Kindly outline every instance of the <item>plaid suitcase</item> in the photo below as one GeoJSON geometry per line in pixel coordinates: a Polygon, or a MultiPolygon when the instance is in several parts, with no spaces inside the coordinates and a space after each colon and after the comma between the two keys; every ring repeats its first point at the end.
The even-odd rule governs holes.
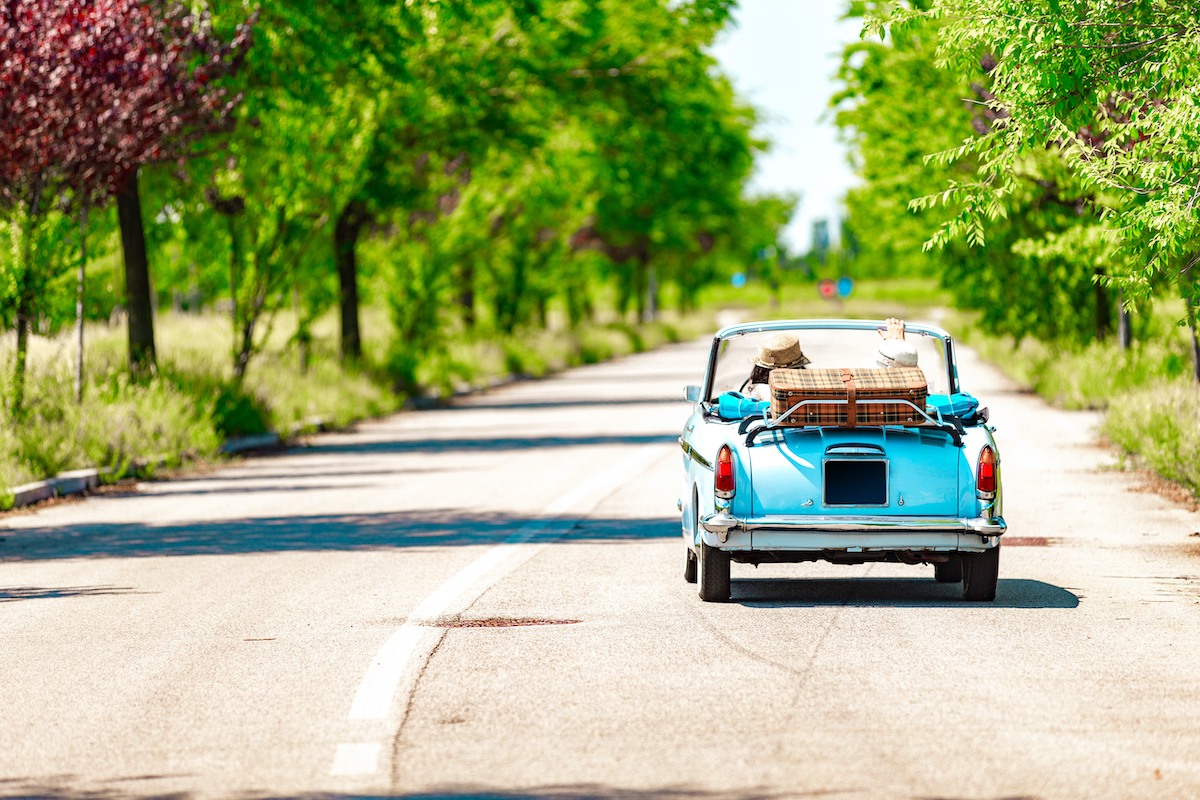
{"type": "Polygon", "coordinates": [[[872,400],[907,400],[923,411],[926,406],[927,382],[921,369],[914,367],[884,369],[773,369],[769,376],[772,417],[779,418],[801,400],[839,399],[845,403],[813,403],[802,406],[778,424],[786,426],[839,426],[844,427],[890,425],[920,425],[926,421],[912,408],[904,404],[872,402],[872,400]]]}

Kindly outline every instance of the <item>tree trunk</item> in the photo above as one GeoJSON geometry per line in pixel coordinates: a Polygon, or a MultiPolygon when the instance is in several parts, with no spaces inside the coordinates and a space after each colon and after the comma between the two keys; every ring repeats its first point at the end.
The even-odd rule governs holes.
{"type": "Polygon", "coordinates": [[[646,269],[646,303],[642,318],[643,322],[652,322],[656,321],[658,315],[659,297],[659,287],[655,268],[651,266],[646,269]]]}
{"type": "Polygon", "coordinates": [[[255,325],[255,319],[248,319],[242,327],[240,333],[240,343],[235,343],[235,348],[233,374],[235,384],[240,385],[244,378],[251,355],[255,325]]]}
{"type": "Polygon", "coordinates": [[[647,278],[646,260],[639,256],[634,259],[631,293],[635,309],[635,323],[643,321],[646,315],[646,303],[648,295],[646,276],[647,278]]]}
{"type": "Polygon", "coordinates": [[[1125,305],[1123,294],[1123,289],[1118,289],[1118,338],[1121,350],[1124,351],[1128,350],[1131,345],[1132,337],[1131,315],[1125,305]]]}
{"type": "Polygon", "coordinates": [[[17,305],[15,311],[16,339],[16,351],[12,392],[12,416],[19,417],[23,409],[29,331],[32,314],[32,300],[29,285],[30,262],[32,254],[33,216],[40,201],[40,190],[28,208],[17,206],[18,221],[12,243],[16,270],[17,305]]]}
{"type": "Polygon", "coordinates": [[[136,169],[117,195],[117,210],[124,256],[129,349],[129,370],[136,377],[145,377],[153,373],[156,361],[150,279],[138,185],[138,177],[136,169]]]}
{"type": "MultiPolygon", "coordinates": [[[[1111,331],[1111,306],[1110,299],[1107,293],[1107,287],[1098,279],[1093,281],[1095,300],[1095,324],[1096,338],[1101,341],[1105,340],[1107,336],[1111,331]]],[[[1094,273],[1097,278],[1104,276],[1106,271],[1102,268],[1096,268],[1094,273]]]]}
{"type": "Polygon", "coordinates": [[[84,315],[85,285],[85,271],[87,260],[86,241],[87,219],[87,207],[86,202],[81,209],[80,222],[80,260],[78,270],[76,305],[76,339],[77,347],[75,371],[75,394],[77,403],[82,405],[84,386],[84,315]]]}
{"type": "Polygon", "coordinates": [[[230,288],[231,306],[230,310],[233,339],[235,371],[237,360],[237,340],[239,333],[238,307],[239,278],[241,257],[240,244],[234,215],[230,214],[227,218],[228,231],[230,239],[230,288]]]}
{"type": "Polygon", "coordinates": [[[367,220],[367,211],[365,203],[356,200],[351,202],[343,209],[336,222],[334,235],[335,258],[339,277],[341,309],[341,330],[340,353],[343,361],[360,359],[362,354],[359,318],[359,303],[357,281],[356,245],[362,229],[367,220]]]}
{"type": "Polygon", "coordinates": [[[27,354],[30,323],[30,305],[26,293],[22,292],[16,311],[17,336],[16,341],[16,356],[13,386],[13,416],[18,416],[23,408],[27,354]]]}

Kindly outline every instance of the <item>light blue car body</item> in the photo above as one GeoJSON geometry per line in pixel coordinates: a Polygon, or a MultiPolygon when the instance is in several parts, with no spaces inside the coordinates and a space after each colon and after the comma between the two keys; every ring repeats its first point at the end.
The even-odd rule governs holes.
{"type": "MultiPolygon", "coordinates": [[[[765,419],[726,420],[718,417],[712,390],[717,360],[723,341],[749,333],[788,330],[803,336],[805,331],[871,331],[882,325],[876,320],[787,320],[731,326],[715,334],[704,385],[687,389],[694,406],[680,438],[683,478],[680,500],[683,536],[693,559],[703,545],[728,554],[731,560],[752,563],[823,560],[839,563],[890,561],[937,564],[998,547],[1006,526],[1003,519],[998,452],[986,414],[957,421],[926,408],[930,423],[924,427],[780,427],[762,431],[747,444],[748,434],[756,427],[770,428],[765,419]],[[886,501],[854,506],[827,504],[825,477],[831,461],[853,462],[857,459],[885,463],[873,469],[886,475],[886,501]],[[714,468],[719,450],[726,445],[731,449],[735,489],[732,498],[718,498],[714,485],[714,468]],[[988,445],[995,454],[996,490],[990,494],[977,491],[977,471],[981,450],[988,445]]],[[[910,324],[908,330],[918,336],[933,337],[944,350],[945,380],[938,383],[960,393],[952,336],[937,327],[910,324]]]]}

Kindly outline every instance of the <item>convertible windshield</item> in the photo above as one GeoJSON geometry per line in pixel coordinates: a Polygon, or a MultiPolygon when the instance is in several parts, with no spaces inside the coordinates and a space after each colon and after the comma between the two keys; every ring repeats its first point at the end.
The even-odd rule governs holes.
{"type": "MultiPolygon", "coordinates": [[[[882,340],[878,330],[854,330],[827,328],[805,329],[796,328],[736,333],[722,340],[719,346],[709,401],[715,400],[723,392],[741,390],[746,384],[761,343],[783,330],[793,333],[797,336],[804,353],[811,361],[807,369],[876,367],[874,355],[882,340]]],[[[950,394],[949,379],[944,341],[939,337],[909,329],[905,339],[916,347],[918,354],[918,366],[924,371],[930,394],[950,394]]]]}

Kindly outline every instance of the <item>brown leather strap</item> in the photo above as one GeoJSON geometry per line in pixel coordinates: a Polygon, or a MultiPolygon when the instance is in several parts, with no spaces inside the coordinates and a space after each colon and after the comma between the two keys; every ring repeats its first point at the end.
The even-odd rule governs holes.
{"type": "Polygon", "coordinates": [[[847,400],[847,423],[848,427],[855,427],[857,415],[856,402],[856,391],[853,374],[849,368],[842,368],[841,373],[841,377],[846,386],[847,400]]]}

